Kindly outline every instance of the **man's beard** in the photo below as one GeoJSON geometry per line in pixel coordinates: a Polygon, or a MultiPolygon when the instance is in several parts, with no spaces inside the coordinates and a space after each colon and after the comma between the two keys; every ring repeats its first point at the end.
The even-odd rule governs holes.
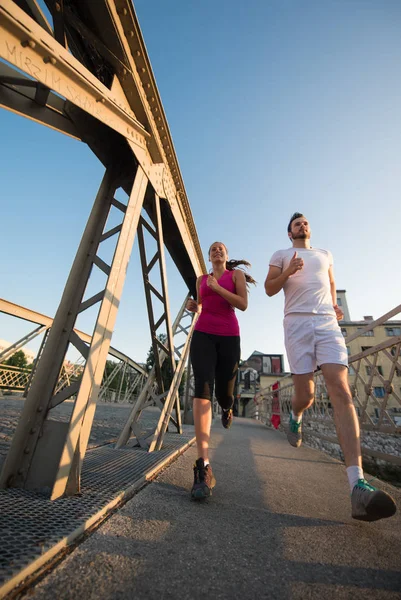
{"type": "Polygon", "coordinates": [[[310,233],[308,232],[304,232],[294,235],[293,233],[292,238],[293,239],[310,239],[310,233]]]}

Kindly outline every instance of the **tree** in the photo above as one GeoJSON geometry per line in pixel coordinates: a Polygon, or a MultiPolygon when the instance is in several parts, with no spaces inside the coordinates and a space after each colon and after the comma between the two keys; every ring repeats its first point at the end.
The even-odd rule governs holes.
{"type": "Polygon", "coordinates": [[[20,368],[26,368],[28,363],[27,357],[26,356],[23,350],[20,350],[16,352],[8,359],[5,362],[6,365],[12,366],[20,368]]]}
{"type": "MultiPolygon", "coordinates": [[[[173,377],[170,360],[166,357],[161,367],[162,377],[164,387],[164,391],[167,391],[170,387],[173,377]]],[[[153,346],[151,346],[148,352],[148,355],[146,361],[146,366],[148,373],[152,369],[155,363],[155,359],[153,350],[153,346]]],[[[179,394],[181,397],[184,392],[185,381],[186,377],[186,373],[184,372],[180,383],[179,390],[179,394]]],[[[162,333],[157,336],[160,342],[166,346],[167,344],[167,335],[162,333]]]]}

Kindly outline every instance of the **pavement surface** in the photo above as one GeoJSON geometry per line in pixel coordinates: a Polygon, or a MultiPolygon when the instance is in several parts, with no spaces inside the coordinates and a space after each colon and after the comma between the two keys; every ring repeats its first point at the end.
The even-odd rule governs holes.
{"type": "Polygon", "coordinates": [[[401,598],[401,490],[375,480],[375,485],[389,491],[396,499],[400,511],[392,518],[374,523],[364,523],[351,520],[349,491],[344,465],[321,452],[307,447],[291,448],[282,434],[251,420],[235,419],[233,427],[226,432],[218,422],[213,427],[211,462],[218,483],[211,498],[202,502],[191,502],[192,466],[196,456],[196,447],[191,448],[111,517],[33,588],[27,592],[27,597],[37,600],[59,599],[111,600],[224,599],[361,599],[365,600],[401,598]]]}

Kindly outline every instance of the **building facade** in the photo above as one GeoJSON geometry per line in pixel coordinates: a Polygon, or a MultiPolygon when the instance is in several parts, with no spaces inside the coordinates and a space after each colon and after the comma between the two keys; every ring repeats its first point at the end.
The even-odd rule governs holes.
{"type": "MultiPolygon", "coordinates": [[[[344,313],[344,319],[339,323],[345,340],[350,361],[349,374],[349,382],[354,393],[360,398],[366,398],[367,389],[369,393],[367,412],[371,417],[378,418],[380,410],[379,405],[381,400],[385,398],[387,382],[392,381],[393,393],[388,395],[386,406],[389,412],[400,416],[395,419],[401,418],[401,404],[397,398],[401,398],[401,361],[398,360],[399,366],[393,360],[399,358],[399,338],[401,334],[401,320],[389,320],[377,325],[370,329],[365,329],[374,322],[373,316],[364,316],[363,320],[355,321],[351,320],[348,309],[345,290],[337,290],[337,298],[344,313]],[[387,352],[383,351],[376,355],[369,356],[369,351],[382,344],[386,345],[394,338],[394,345],[388,347],[387,352]],[[366,353],[361,360],[359,359],[362,354],[366,353]]],[[[356,402],[357,411],[360,415],[361,409],[356,402]]]]}
{"type": "Polygon", "coordinates": [[[288,374],[284,370],[284,364],[283,355],[277,354],[266,354],[258,351],[254,351],[247,360],[241,363],[238,370],[235,399],[234,412],[237,416],[245,416],[247,407],[250,402],[253,402],[256,395],[260,389],[266,388],[288,374]]]}

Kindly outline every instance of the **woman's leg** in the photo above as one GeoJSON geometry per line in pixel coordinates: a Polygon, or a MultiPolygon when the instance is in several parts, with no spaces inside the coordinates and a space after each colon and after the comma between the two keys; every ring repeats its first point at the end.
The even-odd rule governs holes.
{"type": "Polygon", "coordinates": [[[240,338],[236,336],[220,336],[220,340],[218,345],[217,354],[216,377],[216,397],[219,404],[223,410],[222,419],[223,426],[227,428],[231,425],[232,417],[232,413],[228,414],[232,408],[234,403],[234,391],[239,363],[240,357],[240,338]]]}
{"type": "Polygon", "coordinates": [[[195,382],[195,396],[193,402],[193,411],[196,439],[198,454],[198,458],[208,459],[208,453],[212,418],[211,401],[213,393],[213,387],[216,359],[216,349],[213,337],[202,332],[194,331],[190,349],[191,359],[195,382]]]}
{"type": "Polygon", "coordinates": [[[211,401],[208,399],[194,397],[193,402],[193,410],[194,420],[198,458],[202,458],[208,461],[209,457],[208,453],[210,438],[210,433],[212,418],[211,401]]]}

